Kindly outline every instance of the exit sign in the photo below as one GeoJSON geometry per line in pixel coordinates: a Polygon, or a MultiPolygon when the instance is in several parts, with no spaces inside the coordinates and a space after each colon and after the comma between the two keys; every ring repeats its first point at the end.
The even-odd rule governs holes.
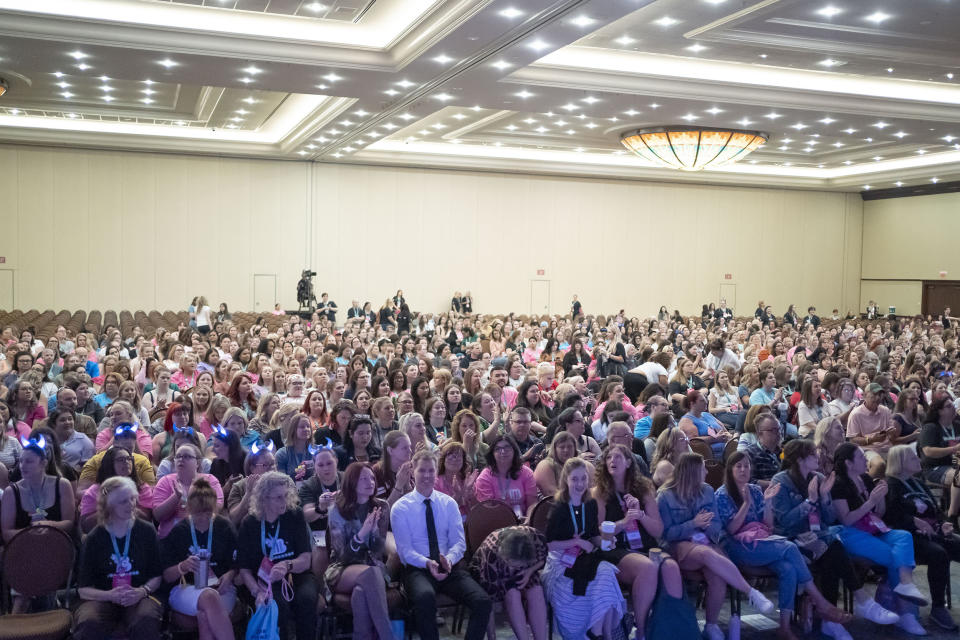
{"type": "Polygon", "coordinates": [[[731,273],[727,273],[724,275],[724,279],[726,280],[730,280],[732,279],[732,275],[731,273]]]}
{"type": "Polygon", "coordinates": [[[545,270],[543,269],[537,269],[536,274],[536,275],[540,276],[544,276],[545,274],[545,270]]]}

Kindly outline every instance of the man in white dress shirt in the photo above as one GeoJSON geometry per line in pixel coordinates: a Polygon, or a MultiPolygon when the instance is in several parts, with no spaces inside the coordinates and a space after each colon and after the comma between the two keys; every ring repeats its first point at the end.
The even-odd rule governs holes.
{"type": "Polygon", "coordinates": [[[492,607],[491,597],[471,578],[468,571],[454,567],[463,557],[466,547],[463,525],[457,502],[449,496],[434,490],[437,468],[436,460],[431,452],[421,449],[412,458],[415,490],[403,496],[392,507],[390,515],[398,553],[404,567],[405,588],[414,607],[416,631],[422,640],[437,640],[439,636],[436,621],[436,593],[440,592],[469,608],[471,612],[465,635],[466,640],[481,640],[485,635],[492,607]]]}

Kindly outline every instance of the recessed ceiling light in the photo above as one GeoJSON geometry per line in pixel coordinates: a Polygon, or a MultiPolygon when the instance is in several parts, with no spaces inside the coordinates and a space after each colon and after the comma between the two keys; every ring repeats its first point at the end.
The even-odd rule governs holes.
{"type": "Polygon", "coordinates": [[[445,93],[441,93],[437,94],[434,94],[432,97],[435,99],[442,101],[448,101],[453,99],[453,96],[449,94],[445,93]]]}
{"type": "Polygon", "coordinates": [[[625,35],[613,40],[618,44],[625,46],[637,42],[636,39],[626,35],[625,35]]]}
{"type": "Polygon", "coordinates": [[[529,117],[523,120],[523,122],[527,124],[534,124],[538,122],[536,119],[530,118],[529,117]]]}
{"type": "Polygon", "coordinates": [[[848,128],[844,130],[843,131],[848,134],[852,134],[858,131],[857,129],[852,128],[848,128]]]}
{"type": "Polygon", "coordinates": [[[893,134],[896,137],[901,139],[906,136],[910,134],[907,133],[902,131],[899,131],[893,134]]]}
{"type": "Polygon", "coordinates": [[[510,131],[514,131],[518,129],[518,127],[512,124],[505,127],[505,128],[510,131]]]}
{"type": "Polygon", "coordinates": [[[512,66],[512,64],[503,60],[499,60],[491,64],[491,65],[499,70],[503,70],[512,66]]]}
{"type": "Polygon", "coordinates": [[[639,114],[640,112],[634,109],[631,109],[626,111],[625,110],[624,114],[631,117],[639,114]]]}
{"type": "Polygon", "coordinates": [[[596,20],[585,15],[582,15],[570,20],[570,23],[576,26],[581,27],[586,27],[596,22],[596,20]]]}
{"type": "Polygon", "coordinates": [[[759,54],[759,57],[763,59],[766,59],[768,56],[768,54],[759,54]]]}
{"type": "Polygon", "coordinates": [[[411,121],[409,120],[415,119],[416,116],[413,115],[408,113],[403,113],[405,114],[400,114],[398,117],[406,121],[411,121]]]}
{"type": "Polygon", "coordinates": [[[452,116],[453,118],[461,121],[469,117],[461,113],[457,113],[452,116]]]}
{"type": "Polygon", "coordinates": [[[830,58],[828,58],[818,62],[817,64],[824,67],[831,68],[829,67],[840,66],[846,63],[845,62],[830,58]]]}
{"type": "Polygon", "coordinates": [[[476,105],[472,107],[471,106],[471,110],[475,112],[478,112],[482,110],[482,107],[478,105],[476,105]]]}
{"type": "Polygon", "coordinates": [[[883,121],[879,121],[871,125],[879,129],[883,129],[889,126],[889,124],[883,121]]]}
{"type": "Polygon", "coordinates": [[[682,116],[680,118],[689,122],[700,118],[696,115],[691,113],[689,113],[682,116]]]}
{"type": "Polygon", "coordinates": [[[600,125],[595,124],[597,123],[590,122],[584,125],[585,126],[590,129],[596,128],[600,125]]]}
{"type": "Polygon", "coordinates": [[[902,181],[898,181],[894,183],[896,187],[900,187],[903,186],[904,183],[902,181]]]}
{"type": "Polygon", "coordinates": [[[114,89],[114,88],[108,85],[101,85],[100,89],[103,91],[107,92],[115,90],[114,89]]]}
{"type": "Polygon", "coordinates": [[[246,84],[253,83],[254,79],[247,77],[242,77],[238,80],[242,83],[246,84]]]}
{"type": "Polygon", "coordinates": [[[721,4],[727,0],[705,0],[706,2],[710,4],[717,5],[721,4]]]}
{"type": "Polygon", "coordinates": [[[64,98],[68,99],[76,95],[68,91],[63,91],[65,92],[61,92],[61,96],[64,98]]]}
{"type": "Polygon", "coordinates": [[[154,100],[150,98],[144,98],[140,100],[145,104],[150,104],[154,103],[154,100]]]}
{"type": "Polygon", "coordinates": [[[655,109],[660,108],[658,107],[662,106],[657,103],[651,103],[649,106],[650,108],[655,109]]]}
{"type": "Polygon", "coordinates": [[[230,120],[234,122],[243,122],[244,120],[244,118],[239,116],[235,116],[230,118],[230,120]]]}
{"type": "Polygon", "coordinates": [[[115,99],[113,97],[108,95],[104,95],[101,99],[106,102],[111,102],[115,99]]]}
{"type": "Polygon", "coordinates": [[[549,129],[545,127],[541,126],[534,130],[537,132],[542,134],[546,132],[550,130],[549,129]]]}
{"type": "Polygon", "coordinates": [[[806,147],[808,148],[804,148],[803,151],[809,153],[815,150],[811,147],[806,147]]]}
{"type": "Polygon", "coordinates": [[[524,15],[524,12],[517,9],[513,7],[510,7],[499,11],[499,15],[508,18],[515,18],[524,15]]]}
{"type": "Polygon", "coordinates": [[[351,121],[346,119],[339,122],[341,126],[350,127],[354,125],[355,124],[351,121]]]}
{"type": "Polygon", "coordinates": [[[169,58],[165,58],[156,62],[168,69],[173,67],[178,66],[179,63],[169,58]]]}
{"type": "Polygon", "coordinates": [[[316,2],[312,2],[303,6],[310,11],[318,12],[325,11],[328,7],[322,3],[316,2]]]}
{"type": "Polygon", "coordinates": [[[360,109],[356,111],[355,110],[354,114],[360,117],[364,117],[370,114],[364,110],[360,109]]]}
{"type": "Polygon", "coordinates": [[[244,102],[248,104],[253,104],[258,103],[256,99],[252,97],[248,97],[241,100],[244,102]]]}
{"type": "Polygon", "coordinates": [[[837,121],[836,120],[828,116],[819,120],[820,123],[826,124],[830,124],[837,121]]]}
{"type": "Polygon", "coordinates": [[[753,121],[747,118],[742,119],[736,123],[744,127],[749,126],[753,124],[753,121]]]}
{"type": "Polygon", "coordinates": [[[678,23],[679,21],[668,16],[664,16],[654,21],[652,23],[665,28],[669,27],[678,23]]]}
{"type": "Polygon", "coordinates": [[[791,125],[791,128],[793,128],[797,130],[802,130],[808,128],[808,126],[803,123],[797,123],[793,125],[791,125]]]}
{"type": "Polygon", "coordinates": [[[315,145],[311,143],[311,144],[306,145],[306,149],[308,149],[312,150],[316,148],[316,145],[315,145]]]}
{"type": "Polygon", "coordinates": [[[564,132],[568,135],[573,135],[577,132],[573,129],[568,129],[564,132]]]}
{"type": "Polygon", "coordinates": [[[767,114],[763,117],[773,120],[775,120],[781,117],[782,117],[782,115],[778,113],[774,112],[771,112],[767,114]]]}
{"type": "Polygon", "coordinates": [[[949,143],[957,139],[955,136],[950,135],[946,135],[941,138],[942,139],[949,143]]]}
{"type": "Polygon", "coordinates": [[[560,108],[564,109],[568,111],[573,111],[580,108],[579,105],[573,104],[574,103],[569,103],[565,105],[562,105],[560,108]]]}
{"type": "Polygon", "coordinates": [[[554,122],[555,126],[560,127],[562,127],[568,124],[567,122],[561,119],[554,122]]]}
{"type": "Polygon", "coordinates": [[[335,153],[333,154],[332,154],[334,158],[341,158],[342,156],[343,155],[339,153],[335,153]]]}
{"type": "Polygon", "coordinates": [[[919,149],[915,152],[919,155],[923,155],[927,153],[928,152],[924,149],[919,149]]]}
{"type": "Polygon", "coordinates": [[[845,147],[844,143],[838,141],[832,144],[835,148],[842,148],[844,145],[845,147]]]}
{"type": "Polygon", "coordinates": [[[586,97],[581,99],[581,101],[585,102],[592,105],[593,104],[600,101],[601,100],[593,96],[588,96],[586,97]]]}
{"type": "Polygon", "coordinates": [[[890,67],[892,68],[888,68],[885,70],[889,73],[893,73],[894,72],[894,68],[890,67]]]}
{"type": "Polygon", "coordinates": [[[91,68],[91,66],[84,63],[80,63],[75,65],[77,69],[83,71],[91,68]]]}
{"type": "Polygon", "coordinates": [[[249,75],[256,75],[263,72],[263,70],[255,66],[251,65],[246,68],[242,69],[243,72],[249,75]]]}
{"type": "Polygon", "coordinates": [[[442,54],[433,58],[434,61],[440,64],[446,64],[450,62],[454,61],[454,59],[448,56],[442,54]]]}
{"type": "Polygon", "coordinates": [[[321,77],[325,80],[332,83],[343,79],[344,78],[332,72],[321,77]]]}
{"type": "Polygon", "coordinates": [[[871,158],[875,161],[879,161],[883,159],[883,157],[881,156],[875,156],[871,158]]]}
{"type": "Polygon", "coordinates": [[[70,83],[69,83],[63,81],[56,83],[60,88],[65,89],[69,88],[71,86],[70,83]]]}
{"type": "Polygon", "coordinates": [[[58,78],[60,78],[64,76],[65,75],[61,72],[57,71],[58,72],[53,72],[53,75],[58,78]]]}
{"type": "Polygon", "coordinates": [[[778,149],[783,151],[785,150],[789,150],[790,148],[790,147],[786,145],[781,145],[783,146],[778,147],[778,149]]]}
{"type": "Polygon", "coordinates": [[[948,79],[952,79],[954,78],[954,74],[952,73],[947,73],[946,76],[948,79]]]}
{"type": "Polygon", "coordinates": [[[870,137],[863,139],[867,142],[873,142],[873,138],[870,137]]]}
{"type": "Polygon", "coordinates": [[[879,24],[890,18],[891,16],[881,11],[877,11],[863,18],[866,20],[872,22],[876,24],[879,24]]]}
{"type": "Polygon", "coordinates": [[[706,110],[706,112],[712,114],[710,115],[715,115],[723,112],[725,111],[716,107],[712,107],[712,108],[706,110]]]}
{"type": "Polygon", "coordinates": [[[573,149],[576,152],[582,152],[586,150],[582,147],[577,147],[573,149]]]}
{"type": "Polygon", "coordinates": [[[234,112],[240,115],[246,115],[250,113],[250,112],[246,110],[241,108],[242,109],[238,109],[234,112]]]}
{"type": "Polygon", "coordinates": [[[398,95],[399,91],[393,89],[389,89],[383,92],[386,94],[392,96],[398,95]]]}
{"type": "Polygon", "coordinates": [[[410,81],[406,79],[403,79],[394,83],[402,88],[408,88],[416,86],[416,83],[410,81]]]}
{"type": "Polygon", "coordinates": [[[152,95],[156,93],[157,92],[153,90],[148,88],[146,89],[142,89],[141,92],[146,95],[152,95]]]}
{"type": "Polygon", "coordinates": [[[454,139],[449,141],[452,144],[462,144],[463,141],[459,139],[454,139]]]}
{"type": "Polygon", "coordinates": [[[338,135],[342,132],[336,129],[330,129],[328,133],[332,135],[338,135]]]}
{"type": "Polygon", "coordinates": [[[830,18],[843,12],[843,10],[837,7],[830,5],[828,5],[816,11],[817,14],[827,18],[830,18]]]}
{"type": "Polygon", "coordinates": [[[793,142],[793,139],[788,137],[786,138],[784,138],[780,141],[783,143],[789,143],[793,142]]]}
{"type": "Polygon", "coordinates": [[[68,113],[65,115],[69,118],[74,119],[78,117],[78,114],[74,113],[70,112],[72,113],[68,113]]]}
{"type": "Polygon", "coordinates": [[[324,84],[317,84],[319,85],[315,85],[317,89],[324,90],[328,89],[328,85],[324,84]]]}
{"type": "Polygon", "coordinates": [[[871,185],[864,185],[863,184],[862,189],[866,191],[871,189],[871,185]]]}
{"type": "Polygon", "coordinates": [[[153,84],[155,82],[149,79],[145,79],[147,80],[141,81],[145,84],[149,86],[153,84]]]}
{"type": "Polygon", "coordinates": [[[18,115],[22,112],[18,109],[14,108],[15,109],[12,109],[8,112],[12,115],[18,115]]]}
{"type": "Polygon", "coordinates": [[[174,124],[178,126],[186,126],[187,123],[186,122],[182,120],[179,120],[174,122],[174,124]]]}
{"type": "Polygon", "coordinates": [[[526,99],[535,95],[527,90],[523,90],[513,95],[515,95],[523,99],[526,99]]]}
{"type": "Polygon", "coordinates": [[[686,50],[696,53],[707,49],[709,48],[698,43],[696,43],[687,47],[686,46],[686,50]]]}
{"type": "Polygon", "coordinates": [[[853,162],[849,160],[845,160],[842,164],[850,166],[849,165],[853,164],[853,162]]]}
{"type": "Polygon", "coordinates": [[[81,60],[89,57],[88,54],[78,50],[76,51],[70,52],[67,54],[77,60],[81,60]]]}

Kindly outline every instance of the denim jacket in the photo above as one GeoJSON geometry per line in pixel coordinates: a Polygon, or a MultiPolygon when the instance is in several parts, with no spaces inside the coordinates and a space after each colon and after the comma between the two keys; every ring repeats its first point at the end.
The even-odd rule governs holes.
{"type": "MultiPolygon", "coordinates": [[[[808,515],[811,510],[810,506],[805,501],[808,495],[806,486],[798,489],[788,471],[781,471],[771,479],[772,483],[781,485],[781,489],[773,499],[773,504],[775,515],[775,533],[791,538],[795,537],[801,533],[809,531],[809,524],[808,515]]],[[[837,519],[832,499],[828,496],[819,501],[818,505],[822,528],[836,523],[837,519]]],[[[820,483],[824,482],[825,478],[822,474],[817,473],[820,483]]]]}
{"type": "Polygon", "coordinates": [[[690,540],[693,534],[700,530],[693,524],[693,520],[699,512],[705,510],[713,513],[714,517],[708,527],[702,530],[713,543],[719,543],[725,535],[718,513],[714,490],[708,484],[702,484],[699,495],[691,503],[685,503],[681,501],[673,489],[662,491],[657,496],[658,507],[664,527],[662,539],[666,543],[690,540]]]}

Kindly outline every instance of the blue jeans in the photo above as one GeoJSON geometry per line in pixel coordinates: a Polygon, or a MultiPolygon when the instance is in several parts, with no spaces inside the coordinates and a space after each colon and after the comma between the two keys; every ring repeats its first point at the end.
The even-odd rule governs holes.
{"type": "Polygon", "coordinates": [[[794,603],[798,586],[813,581],[812,576],[800,551],[794,543],[786,540],[766,541],[744,544],[729,536],[724,544],[725,550],[734,564],[768,568],[778,575],[778,605],[781,610],[794,610],[794,603]]]}
{"type": "Polygon", "coordinates": [[[844,526],[840,533],[840,540],[850,556],[865,558],[888,569],[888,581],[891,587],[895,587],[899,581],[899,568],[908,567],[912,569],[915,565],[913,540],[911,534],[905,531],[895,529],[880,535],[872,535],[854,527],[844,526]]]}

